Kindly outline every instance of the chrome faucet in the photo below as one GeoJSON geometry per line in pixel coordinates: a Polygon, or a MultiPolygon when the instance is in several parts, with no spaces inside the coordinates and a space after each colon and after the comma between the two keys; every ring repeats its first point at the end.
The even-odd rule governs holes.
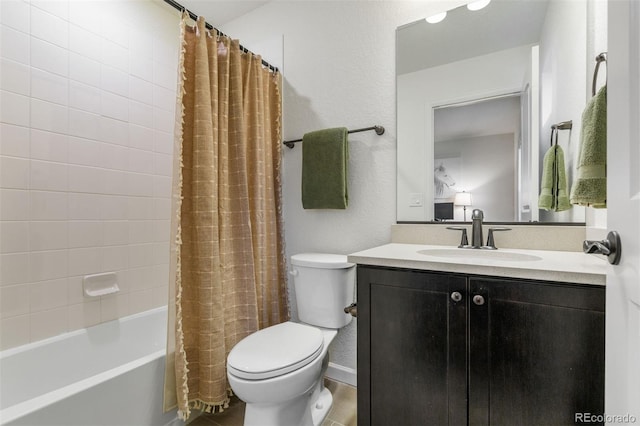
{"type": "Polygon", "coordinates": [[[479,209],[474,209],[472,213],[472,237],[471,248],[478,249],[483,246],[483,231],[482,227],[483,217],[483,211],[479,209]]]}

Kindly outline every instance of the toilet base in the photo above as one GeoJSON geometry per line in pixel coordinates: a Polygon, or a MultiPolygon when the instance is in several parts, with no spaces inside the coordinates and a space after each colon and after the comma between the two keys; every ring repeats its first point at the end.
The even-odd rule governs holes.
{"type": "Polygon", "coordinates": [[[244,426],[320,426],[327,416],[332,406],[333,400],[332,393],[324,386],[322,378],[317,385],[302,395],[284,403],[274,404],[247,403],[245,410],[244,426]]]}
{"type": "Polygon", "coordinates": [[[312,414],[312,422],[314,426],[321,425],[327,416],[332,406],[333,400],[332,394],[330,393],[329,389],[323,387],[318,399],[315,403],[311,410],[312,414]]]}

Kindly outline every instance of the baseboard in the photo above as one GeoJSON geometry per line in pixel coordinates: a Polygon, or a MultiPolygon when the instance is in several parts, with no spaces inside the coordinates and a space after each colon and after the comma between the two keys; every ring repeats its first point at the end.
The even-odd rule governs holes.
{"type": "Polygon", "coordinates": [[[183,426],[187,425],[192,422],[196,420],[195,419],[199,417],[201,413],[200,413],[196,410],[194,410],[194,411],[190,417],[190,419],[186,422],[178,418],[177,416],[173,419],[164,425],[165,426],[183,426]]]}
{"type": "Polygon", "coordinates": [[[350,368],[329,362],[329,364],[325,376],[330,379],[333,380],[348,384],[355,387],[357,386],[357,374],[355,369],[350,368]]]}

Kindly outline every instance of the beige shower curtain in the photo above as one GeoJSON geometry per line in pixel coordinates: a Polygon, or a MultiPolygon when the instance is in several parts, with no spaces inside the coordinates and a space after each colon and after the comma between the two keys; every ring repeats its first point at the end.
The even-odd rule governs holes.
{"type": "Polygon", "coordinates": [[[174,152],[172,237],[167,364],[165,378],[165,411],[177,407],[181,417],[187,419],[193,407],[209,412],[226,408],[229,398],[229,387],[226,377],[226,356],[237,342],[254,331],[287,320],[288,315],[281,207],[281,113],[280,74],[261,67],[261,57],[241,52],[238,42],[206,29],[204,19],[199,18],[195,27],[188,26],[184,16],[181,23],[182,45],[174,152]]]}

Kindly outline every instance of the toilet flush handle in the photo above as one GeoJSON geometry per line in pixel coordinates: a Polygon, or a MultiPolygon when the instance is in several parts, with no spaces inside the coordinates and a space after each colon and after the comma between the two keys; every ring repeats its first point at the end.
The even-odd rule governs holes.
{"type": "Polygon", "coordinates": [[[344,312],[347,314],[349,314],[354,317],[357,317],[357,303],[355,302],[350,305],[344,308],[344,312]]]}
{"type": "Polygon", "coordinates": [[[297,276],[299,273],[299,271],[295,269],[293,269],[289,271],[289,274],[292,276],[297,276]]]}

